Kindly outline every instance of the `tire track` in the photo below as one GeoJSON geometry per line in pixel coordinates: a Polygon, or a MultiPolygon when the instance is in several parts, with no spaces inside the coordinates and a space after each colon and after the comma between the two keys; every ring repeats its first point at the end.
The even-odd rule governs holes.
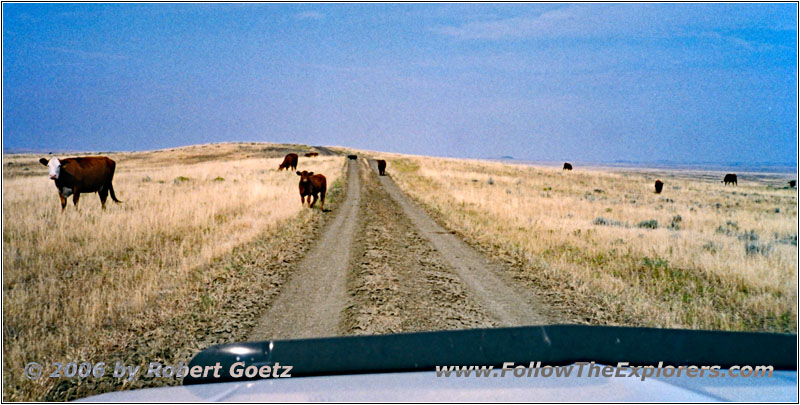
{"type": "Polygon", "coordinates": [[[250,341],[320,337],[350,334],[373,334],[445,329],[546,324],[557,322],[564,318],[538,300],[536,296],[507,278],[502,267],[493,263],[436,223],[404,194],[388,176],[378,176],[375,161],[348,160],[347,188],[344,200],[318,238],[250,334],[250,341]]]}
{"type": "MultiPolygon", "coordinates": [[[[557,322],[564,317],[539,301],[535,295],[517,285],[503,274],[502,268],[491,262],[464,242],[443,228],[407,197],[392,180],[389,176],[377,176],[380,183],[393,200],[399,205],[421,235],[427,239],[446,263],[453,268],[472,294],[484,307],[487,312],[502,326],[540,325],[557,322]]],[[[372,158],[369,162],[372,172],[377,173],[377,164],[372,158]]]]}
{"type": "Polygon", "coordinates": [[[248,340],[255,341],[332,336],[340,334],[339,325],[343,311],[347,304],[347,275],[350,262],[351,248],[358,220],[361,186],[358,162],[348,160],[347,187],[345,199],[335,213],[335,217],[323,231],[319,239],[304,258],[300,262],[295,272],[291,277],[272,305],[260,319],[251,332],[248,340]]]}
{"type": "Polygon", "coordinates": [[[402,209],[379,184],[377,178],[365,165],[362,180],[364,185],[360,212],[362,223],[356,236],[353,258],[348,284],[352,304],[346,308],[342,329],[351,333],[368,335],[405,332],[492,327],[498,325],[471,295],[458,276],[442,259],[434,247],[420,235],[402,209]]]}

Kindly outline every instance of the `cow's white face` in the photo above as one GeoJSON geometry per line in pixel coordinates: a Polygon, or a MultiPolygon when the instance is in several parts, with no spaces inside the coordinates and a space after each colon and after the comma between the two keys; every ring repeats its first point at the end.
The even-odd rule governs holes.
{"type": "Polygon", "coordinates": [[[55,180],[59,178],[60,171],[61,167],[61,163],[58,159],[54,157],[49,161],[47,165],[49,169],[49,175],[50,179],[55,180]]]}

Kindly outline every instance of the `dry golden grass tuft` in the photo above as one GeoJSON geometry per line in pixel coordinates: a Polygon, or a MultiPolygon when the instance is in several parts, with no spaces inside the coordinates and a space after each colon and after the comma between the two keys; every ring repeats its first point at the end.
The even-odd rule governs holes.
{"type": "MultiPolygon", "coordinates": [[[[129,331],[153,329],[172,317],[175,306],[207,282],[201,272],[205,265],[229,253],[238,246],[277,230],[277,226],[298,217],[302,209],[297,188],[298,176],[292,171],[276,171],[285,153],[307,149],[290,145],[248,144],[214,144],[151,152],[106,154],[118,163],[113,185],[122,204],[107,203],[107,210],[101,211],[97,194],[82,194],[77,211],[70,202],[62,214],[55,187],[35,155],[4,155],[3,186],[3,306],[4,400],[39,400],[58,380],[44,378],[34,383],[23,379],[22,367],[28,362],[87,360],[98,361],[133,338],[129,331]]],[[[312,159],[301,158],[299,168],[324,173],[331,185],[341,176],[343,157],[319,157],[312,159]]]]}
{"type": "Polygon", "coordinates": [[[739,174],[739,187],[721,185],[724,173],[581,169],[566,173],[558,168],[503,163],[372,153],[388,160],[388,173],[409,193],[446,225],[483,250],[511,262],[518,271],[514,276],[548,292],[555,291],[571,312],[588,323],[684,328],[791,332],[797,327],[797,190],[786,188],[785,175],[739,174]],[[661,178],[666,184],[662,194],[654,194],[654,179],[661,178]]]}

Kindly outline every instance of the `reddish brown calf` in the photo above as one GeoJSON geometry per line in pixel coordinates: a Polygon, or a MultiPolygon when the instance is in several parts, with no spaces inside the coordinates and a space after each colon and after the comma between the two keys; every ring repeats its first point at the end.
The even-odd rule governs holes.
{"type": "Polygon", "coordinates": [[[314,174],[314,172],[301,171],[297,171],[297,175],[300,176],[299,186],[299,190],[301,198],[301,204],[306,204],[306,195],[308,198],[309,208],[313,208],[318,198],[318,193],[321,204],[320,209],[324,211],[324,205],[326,190],[326,179],[324,175],[320,174],[314,174]],[[311,198],[313,195],[313,202],[311,198]]]}

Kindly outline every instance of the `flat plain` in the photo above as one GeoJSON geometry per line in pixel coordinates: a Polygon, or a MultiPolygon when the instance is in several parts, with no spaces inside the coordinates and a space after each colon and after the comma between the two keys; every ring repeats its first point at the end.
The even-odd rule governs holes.
{"type": "Polygon", "coordinates": [[[797,324],[797,189],[787,187],[792,174],[739,173],[738,186],[721,184],[725,172],[653,169],[583,168],[578,165],[570,172],[560,168],[474,160],[453,159],[374,153],[389,162],[389,171],[402,188],[441,222],[483,252],[513,264],[516,278],[530,287],[553,295],[552,300],[587,323],[723,330],[793,332],[797,324]],[[655,179],[666,182],[661,195],[654,192],[655,179]]]}
{"type": "Polygon", "coordinates": [[[576,167],[571,171],[542,165],[391,154],[331,147],[253,143],[225,143],[146,152],[103,153],[118,162],[113,185],[122,204],[108,203],[104,212],[95,193],[82,196],[77,210],[70,201],[62,213],[55,189],[37,155],[3,155],[3,400],[68,400],[109,391],[178,384],[178,379],[26,379],[22,369],[27,362],[114,361],[145,366],[151,361],[174,364],[211,345],[235,341],[561,323],[749,331],[792,332],[797,328],[797,190],[787,186],[790,174],[739,173],[739,186],[722,185],[723,171],[576,167]],[[298,169],[324,173],[329,180],[325,211],[300,207],[296,173],[276,169],[288,151],[300,154],[298,169]],[[374,158],[388,160],[387,176],[378,176],[374,158]],[[661,195],[652,190],[656,177],[666,182],[661,195]],[[308,151],[319,151],[320,157],[304,158],[308,151]]]}
{"type": "MultiPolygon", "coordinates": [[[[76,210],[71,199],[62,214],[55,187],[35,155],[5,155],[3,161],[3,319],[4,400],[64,400],[104,390],[96,385],[131,388],[172,382],[168,380],[125,382],[43,378],[35,381],[26,380],[21,370],[28,362],[117,361],[141,365],[151,361],[188,361],[199,348],[243,337],[253,314],[238,319],[242,311],[258,312],[268,301],[262,290],[280,282],[282,273],[265,270],[279,267],[322,214],[317,210],[302,210],[294,171],[276,171],[286,153],[312,150],[307,146],[262,144],[210,144],[150,152],[100,153],[117,161],[113,184],[121,204],[108,203],[104,212],[96,193],[82,195],[76,210]],[[225,306],[232,306],[236,313],[219,320],[225,306]]],[[[325,173],[332,188],[342,174],[343,157],[302,158],[298,169],[325,173]]]]}

